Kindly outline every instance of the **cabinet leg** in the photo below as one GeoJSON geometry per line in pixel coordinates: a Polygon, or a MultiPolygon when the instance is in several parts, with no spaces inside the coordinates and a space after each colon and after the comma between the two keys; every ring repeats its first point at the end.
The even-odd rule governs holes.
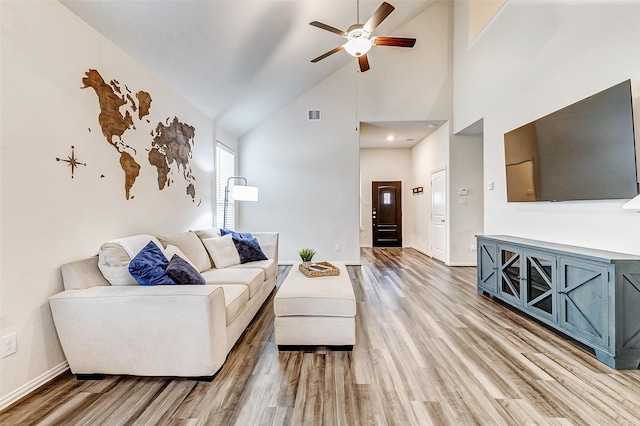
{"type": "Polygon", "coordinates": [[[490,296],[490,293],[489,293],[480,287],[477,287],[477,293],[484,296],[490,296]]]}
{"type": "Polygon", "coordinates": [[[611,355],[594,347],[597,359],[612,368],[622,370],[632,370],[640,368],[640,357],[624,358],[615,358],[611,355]]]}

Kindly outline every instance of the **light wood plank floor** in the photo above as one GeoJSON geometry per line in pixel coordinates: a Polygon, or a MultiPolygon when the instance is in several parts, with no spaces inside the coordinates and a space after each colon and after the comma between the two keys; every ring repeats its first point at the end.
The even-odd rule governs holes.
{"type": "MultiPolygon", "coordinates": [[[[640,371],[616,371],[600,363],[585,349],[475,291],[475,267],[449,268],[411,249],[363,249],[361,267],[348,267],[357,297],[357,342],[352,352],[333,351],[323,347],[278,353],[273,334],[273,295],[257,315],[212,383],[166,378],[108,377],[100,381],[77,382],[71,374],[63,375],[27,399],[0,414],[1,425],[293,425],[521,425],[525,424],[548,425],[640,425],[640,371]]],[[[280,283],[290,268],[280,267],[280,283]]]]}

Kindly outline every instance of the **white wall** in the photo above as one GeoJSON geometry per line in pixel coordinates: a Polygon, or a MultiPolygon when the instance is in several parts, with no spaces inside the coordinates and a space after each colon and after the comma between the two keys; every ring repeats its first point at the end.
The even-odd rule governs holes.
{"type": "Polygon", "coordinates": [[[238,139],[236,135],[228,131],[224,128],[217,124],[216,129],[216,140],[220,142],[230,149],[236,152],[238,151],[238,139]]]}
{"type": "Polygon", "coordinates": [[[450,266],[475,266],[477,262],[476,251],[476,242],[475,235],[482,234],[484,218],[483,210],[484,204],[483,166],[483,143],[482,136],[473,136],[453,135],[450,144],[450,181],[449,185],[450,203],[449,217],[450,227],[450,266]],[[459,194],[461,188],[467,189],[467,196],[459,194]]]}
{"type": "Polygon", "coordinates": [[[527,2],[509,1],[469,47],[467,34],[468,2],[454,2],[454,83],[455,87],[454,102],[455,132],[484,117],[484,183],[495,181],[495,191],[485,189],[484,226],[486,234],[507,234],[581,246],[640,254],[640,214],[620,209],[624,201],[571,202],[557,203],[507,203],[503,146],[503,133],[630,78],[634,94],[636,141],[640,144],[640,56],[637,49],[640,36],[640,2],[574,2],[557,0],[550,2],[527,2]]]}
{"type": "Polygon", "coordinates": [[[354,81],[358,76],[352,67],[345,67],[288,105],[264,123],[240,139],[240,174],[260,190],[259,201],[255,203],[244,203],[239,208],[238,230],[280,231],[280,258],[282,263],[299,261],[297,252],[304,247],[312,247],[318,252],[316,260],[339,260],[359,263],[358,230],[358,171],[358,136],[356,128],[354,81]],[[321,121],[307,121],[308,109],[321,109],[321,121]],[[335,250],[335,244],[340,244],[340,251],[335,250]]]}
{"type": "Polygon", "coordinates": [[[475,235],[483,233],[482,136],[473,136],[449,135],[450,127],[447,123],[412,149],[360,149],[361,198],[362,199],[360,245],[364,247],[371,247],[371,181],[398,180],[403,182],[403,246],[413,247],[431,256],[430,218],[431,212],[431,173],[446,168],[447,174],[449,206],[447,215],[449,242],[449,252],[446,263],[451,266],[472,266],[476,265],[475,235]],[[422,194],[412,195],[411,187],[421,186],[425,189],[422,194]],[[459,188],[467,188],[468,196],[458,196],[459,188]],[[460,203],[461,198],[465,204],[460,203]]]}
{"type": "Polygon", "coordinates": [[[451,68],[452,4],[447,1],[438,2],[391,35],[418,38],[414,49],[375,47],[369,55],[371,70],[358,74],[355,60],[285,107],[239,140],[241,174],[260,187],[260,202],[239,205],[239,227],[246,230],[275,230],[281,232],[280,259],[293,262],[298,259],[297,252],[301,247],[312,246],[319,251],[318,258],[359,262],[359,170],[357,126],[359,122],[448,119],[452,111],[451,68]],[[322,109],[322,119],[318,122],[307,122],[307,109],[322,109]],[[334,250],[336,243],[342,247],[338,253],[334,250]]]}
{"type": "Polygon", "coordinates": [[[0,360],[0,396],[2,403],[63,365],[65,358],[58,341],[47,299],[64,288],[59,267],[63,263],[93,255],[103,241],[136,233],[161,233],[212,226],[213,151],[215,131],[213,121],[170,90],[142,67],[57,2],[23,2],[1,1],[2,22],[1,187],[0,248],[1,336],[17,331],[17,353],[0,360]],[[119,155],[105,140],[97,120],[99,112],[98,99],[93,89],[81,89],[84,73],[91,68],[98,70],[106,80],[115,79],[133,91],[146,90],[153,98],[148,122],[134,119],[137,129],[128,131],[122,138],[137,150],[136,160],[143,166],[132,190],[133,199],[125,200],[123,172],[118,161],[119,155]],[[182,173],[174,172],[172,186],[159,191],[155,171],[148,163],[146,151],[151,145],[149,131],[157,122],[174,117],[195,127],[194,155],[191,164],[196,181],[196,200],[187,197],[182,173]],[[72,180],[68,165],[55,159],[71,155],[70,145],[75,145],[75,156],[87,166],[79,166],[72,180]]]}
{"type": "MultiPolygon", "coordinates": [[[[413,186],[421,186],[425,189],[423,194],[411,198],[413,205],[413,222],[411,228],[413,232],[409,239],[414,248],[426,254],[431,256],[431,232],[430,228],[431,208],[431,176],[433,172],[443,169],[447,171],[447,187],[449,187],[450,176],[449,158],[450,126],[448,121],[412,149],[412,162],[413,186]]],[[[449,222],[447,213],[447,236],[449,240],[449,222]]]]}
{"type": "Polygon", "coordinates": [[[372,51],[368,54],[371,70],[361,74],[358,86],[358,118],[365,122],[385,121],[444,120],[451,118],[452,108],[452,38],[453,34],[452,21],[452,5],[450,1],[439,1],[389,36],[412,37],[418,39],[413,49],[373,46],[372,51]]]}
{"type": "Polygon", "coordinates": [[[360,173],[361,185],[360,189],[361,203],[361,218],[360,247],[372,247],[372,220],[371,216],[372,208],[372,189],[371,182],[376,181],[400,181],[402,185],[402,228],[403,246],[411,246],[408,236],[413,234],[412,196],[411,149],[360,149],[360,173]]]}

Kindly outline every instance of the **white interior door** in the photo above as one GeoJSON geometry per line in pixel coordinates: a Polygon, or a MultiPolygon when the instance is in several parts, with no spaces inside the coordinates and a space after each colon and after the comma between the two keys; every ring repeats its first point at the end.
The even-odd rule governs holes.
{"type": "Polygon", "coordinates": [[[447,244],[446,223],[446,170],[441,170],[436,172],[432,173],[431,182],[431,197],[432,201],[431,228],[431,251],[432,257],[446,263],[446,248],[447,244]]]}

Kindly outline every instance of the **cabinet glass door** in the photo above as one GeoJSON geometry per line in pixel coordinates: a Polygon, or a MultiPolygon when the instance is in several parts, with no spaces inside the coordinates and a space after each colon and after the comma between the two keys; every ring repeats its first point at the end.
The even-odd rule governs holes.
{"type": "Polygon", "coordinates": [[[504,298],[521,305],[521,261],[520,263],[521,255],[518,251],[500,247],[500,277],[499,294],[504,298]]]}
{"type": "Polygon", "coordinates": [[[556,310],[554,300],[554,292],[556,280],[556,258],[536,253],[526,253],[526,276],[527,278],[525,286],[525,305],[534,315],[554,321],[556,316],[556,310]]]}
{"type": "Polygon", "coordinates": [[[497,274],[496,251],[496,244],[485,242],[479,242],[478,247],[478,267],[477,271],[478,275],[478,284],[479,290],[485,290],[493,294],[497,293],[497,274]]]}

